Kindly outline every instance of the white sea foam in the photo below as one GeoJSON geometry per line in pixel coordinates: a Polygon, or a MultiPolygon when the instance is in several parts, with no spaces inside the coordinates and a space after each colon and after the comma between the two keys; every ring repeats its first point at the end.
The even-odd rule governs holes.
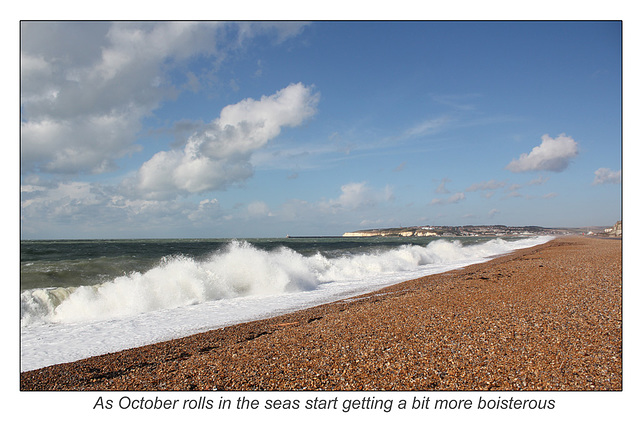
{"type": "Polygon", "coordinates": [[[441,272],[484,261],[491,257],[548,241],[550,236],[508,241],[495,239],[488,242],[464,246],[456,241],[437,240],[425,246],[407,245],[385,251],[348,255],[331,258],[318,254],[307,257],[285,247],[270,251],[261,250],[244,241],[233,241],[224,250],[200,261],[182,256],[165,257],[161,264],[144,273],[135,273],[93,286],[25,290],[21,295],[21,344],[22,369],[26,370],[169,339],[316,305],[367,292],[408,279],[441,272]]]}
{"type": "Polygon", "coordinates": [[[259,250],[245,241],[234,241],[222,252],[218,253],[203,261],[197,261],[192,258],[181,256],[163,258],[160,265],[144,273],[137,272],[96,285],[66,288],[51,288],[26,290],[22,294],[21,322],[23,326],[41,322],[64,323],[119,318],[159,310],[169,309],[221,299],[257,295],[266,295],[314,289],[321,281],[322,277],[316,267],[316,258],[307,258],[289,249],[283,248],[271,252],[259,250]]]}

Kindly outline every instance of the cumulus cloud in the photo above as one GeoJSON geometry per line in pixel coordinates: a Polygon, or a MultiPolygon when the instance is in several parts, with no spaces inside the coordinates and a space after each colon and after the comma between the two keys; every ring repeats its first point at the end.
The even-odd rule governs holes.
{"type": "Polygon", "coordinates": [[[140,112],[121,110],[109,114],[86,116],[63,120],[44,119],[36,121],[23,122],[21,130],[22,147],[21,152],[23,171],[39,170],[51,173],[63,173],[70,174],[84,172],[96,174],[115,170],[114,159],[139,150],[132,142],[140,128],[139,120],[141,116],[140,112]]]}
{"type": "Polygon", "coordinates": [[[187,216],[189,220],[195,223],[202,223],[207,221],[214,217],[220,216],[221,212],[221,208],[217,199],[204,199],[199,202],[197,209],[189,213],[187,216]]]}
{"type": "Polygon", "coordinates": [[[465,194],[461,192],[458,192],[445,199],[439,198],[434,198],[431,202],[432,205],[440,204],[444,205],[445,204],[450,204],[457,203],[465,199],[465,194]]]}
{"type": "Polygon", "coordinates": [[[198,87],[202,76],[172,72],[193,57],[213,57],[214,67],[250,39],[260,34],[273,33],[278,41],[297,34],[301,25],[271,23],[157,22],[23,22],[21,26],[21,155],[23,172],[42,171],[53,173],[101,173],[115,169],[115,160],[139,149],[135,144],[143,119],[149,116],[164,100],[174,98],[182,89],[198,87]]]}
{"type": "Polygon", "coordinates": [[[578,152],[578,143],[570,137],[562,134],[555,138],[555,139],[546,134],[542,136],[542,143],[538,146],[534,147],[530,153],[524,153],[517,159],[512,160],[505,169],[515,172],[540,171],[548,171],[561,172],[567,168],[571,159],[577,156],[578,152]]]}
{"type": "Polygon", "coordinates": [[[158,235],[169,229],[184,227],[210,226],[220,221],[223,211],[217,199],[206,199],[198,202],[188,201],[137,199],[132,199],[119,192],[116,188],[97,183],[79,182],[68,182],[32,181],[21,186],[21,232],[24,237],[44,237],[63,238],[72,233],[79,237],[128,237],[137,236],[151,232],[158,235]]]}
{"type": "Polygon", "coordinates": [[[600,168],[594,172],[595,177],[592,183],[593,185],[608,184],[606,183],[617,184],[621,184],[621,170],[615,171],[608,168],[600,168]]]}
{"type": "Polygon", "coordinates": [[[135,182],[136,189],[144,198],[171,198],[179,194],[198,193],[226,188],[228,185],[245,180],[254,173],[250,160],[252,153],[266,145],[268,141],[279,135],[283,127],[293,127],[299,125],[305,120],[315,114],[319,95],[313,92],[311,88],[297,82],[270,96],[263,96],[260,100],[246,99],[236,104],[226,106],[221,112],[219,117],[213,121],[203,130],[193,135],[188,139],[183,149],[158,152],[140,167],[135,182]]]}
{"type": "Polygon", "coordinates": [[[364,182],[355,182],[346,184],[341,187],[341,195],[336,199],[332,199],[320,205],[333,209],[354,210],[368,207],[372,207],[381,202],[388,201],[393,199],[393,190],[388,186],[381,190],[374,189],[370,187],[364,182]]]}
{"type": "MultiPolygon", "coordinates": [[[[268,216],[281,222],[286,222],[294,227],[303,222],[310,227],[316,227],[320,230],[327,222],[331,222],[335,225],[343,226],[349,224],[355,225],[364,220],[375,220],[380,219],[380,208],[394,199],[393,189],[389,186],[379,188],[370,186],[365,182],[351,182],[341,186],[339,195],[335,198],[312,201],[297,199],[288,200],[275,210],[269,210],[268,216]]],[[[257,203],[256,209],[261,211],[261,206],[257,203]]],[[[268,211],[265,207],[262,211],[268,211]]]]}
{"type": "MultiPolygon", "coordinates": [[[[21,230],[25,237],[29,237],[35,234],[47,234],[51,231],[59,231],[67,226],[73,228],[76,233],[82,233],[82,229],[90,225],[95,229],[96,225],[107,225],[127,222],[128,206],[123,199],[110,193],[109,189],[95,183],[79,182],[70,182],[54,183],[34,180],[31,184],[22,185],[21,206],[21,230]]],[[[55,236],[64,236],[64,232],[55,236]]]]}

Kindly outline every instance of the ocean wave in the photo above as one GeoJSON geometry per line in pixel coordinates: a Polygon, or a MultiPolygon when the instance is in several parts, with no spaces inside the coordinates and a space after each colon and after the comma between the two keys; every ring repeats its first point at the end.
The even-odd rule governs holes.
{"type": "Polygon", "coordinates": [[[496,240],[464,246],[458,241],[437,240],[425,246],[405,245],[391,249],[364,253],[354,253],[337,257],[329,257],[320,253],[310,256],[305,256],[286,247],[268,251],[259,249],[245,241],[232,241],[223,249],[204,259],[197,260],[186,256],[165,256],[158,265],[143,273],[134,272],[100,284],[62,288],[41,288],[25,290],[21,294],[21,325],[105,320],[191,305],[228,298],[272,295],[313,290],[322,284],[365,280],[369,278],[378,278],[408,271],[418,271],[433,264],[466,264],[546,241],[539,238],[512,241],[496,240]]]}

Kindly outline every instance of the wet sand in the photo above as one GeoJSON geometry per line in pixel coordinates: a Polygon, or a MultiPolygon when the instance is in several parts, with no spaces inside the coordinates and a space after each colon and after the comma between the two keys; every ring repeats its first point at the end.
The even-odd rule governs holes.
{"type": "Polygon", "coordinates": [[[398,390],[622,390],[622,303],[621,240],[563,236],[548,243],[458,270],[401,283],[373,293],[269,319],[242,324],[170,341],[21,373],[21,390],[398,390]]]}

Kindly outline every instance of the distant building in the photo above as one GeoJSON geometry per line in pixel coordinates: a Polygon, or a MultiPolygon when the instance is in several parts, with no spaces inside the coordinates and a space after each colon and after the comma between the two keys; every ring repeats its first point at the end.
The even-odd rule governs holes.
{"type": "Polygon", "coordinates": [[[622,236],[622,223],[621,221],[617,221],[613,228],[612,227],[611,235],[618,237],[622,236]]]}
{"type": "Polygon", "coordinates": [[[622,225],[621,221],[617,221],[615,225],[611,228],[607,228],[604,230],[605,234],[611,237],[621,237],[622,235],[622,225]]]}

